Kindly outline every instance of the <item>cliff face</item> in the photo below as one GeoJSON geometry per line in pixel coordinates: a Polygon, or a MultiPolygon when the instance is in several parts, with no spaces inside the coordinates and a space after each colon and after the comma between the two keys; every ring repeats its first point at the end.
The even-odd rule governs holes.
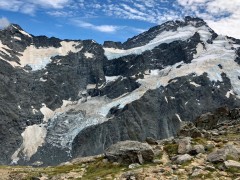
{"type": "Polygon", "coordinates": [[[217,35],[202,19],[186,17],[184,21],[171,21],[155,27],[122,43],[109,41],[101,45],[92,40],[77,41],[63,40],[41,36],[36,37],[27,33],[17,25],[12,25],[5,29],[0,31],[0,101],[0,125],[1,150],[0,164],[30,164],[38,162],[48,165],[60,163],[74,157],[99,154],[112,144],[122,140],[136,140],[143,141],[148,136],[161,139],[176,135],[181,121],[191,121],[201,114],[226,105],[232,108],[240,105],[239,96],[240,92],[239,85],[239,49],[240,45],[239,40],[217,35]]]}

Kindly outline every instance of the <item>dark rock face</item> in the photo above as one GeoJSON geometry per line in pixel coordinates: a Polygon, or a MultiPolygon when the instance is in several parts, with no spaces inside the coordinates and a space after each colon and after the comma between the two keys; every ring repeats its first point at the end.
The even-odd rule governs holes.
{"type": "MultiPolygon", "coordinates": [[[[144,141],[149,137],[156,139],[162,139],[177,135],[183,121],[192,121],[198,118],[196,125],[199,128],[213,128],[216,123],[221,123],[227,117],[235,118],[240,116],[239,110],[231,110],[222,107],[236,108],[240,106],[237,92],[232,91],[237,83],[237,73],[229,77],[227,73],[225,62],[218,62],[214,65],[209,62],[212,69],[207,72],[203,68],[198,69],[198,64],[190,66],[192,63],[196,63],[196,56],[202,52],[209,52],[213,57],[215,52],[211,52],[211,47],[219,36],[206,25],[204,21],[198,18],[186,17],[184,21],[171,21],[152,28],[148,31],[130,39],[124,43],[106,41],[103,46],[91,40],[78,41],[62,40],[52,37],[28,35],[17,24],[0,31],[0,140],[1,152],[0,164],[10,164],[13,160],[12,155],[19,151],[17,164],[33,164],[40,161],[44,165],[54,165],[75,157],[92,155],[103,153],[105,149],[120,141],[131,140],[144,141]],[[158,44],[152,48],[147,48],[139,53],[131,53],[109,60],[105,48],[113,48],[124,51],[146,45],[160,34],[164,32],[175,32],[179,28],[185,28],[189,26],[196,28],[204,26],[209,35],[205,40],[200,31],[193,32],[187,39],[181,38],[164,43],[158,44]],[[24,51],[32,45],[35,49],[61,48],[63,43],[69,43],[70,47],[76,50],[65,55],[58,54],[51,57],[45,57],[50,59],[44,68],[34,70],[29,63],[25,67],[21,67],[21,57],[24,51]],[[35,125],[44,130],[43,142],[37,144],[37,150],[29,158],[24,151],[24,146],[29,137],[23,137],[26,129],[35,125]],[[194,69],[189,73],[183,74],[190,69],[183,68],[181,73],[176,70],[188,65],[194,69]],[[217,77],[223,80],[212,80],[210,71],[214,71],[217,77]],[[14,62],[20,66],[13,67],[7,62],[14,62]],[[50,112],[41,111],[42,107],[47,107],[50,112]],[[66,101],[71,101],[70,105],[63,104],[66,101]],[[221,70],[220,74],[215,67],[221,70]],[[154,74],[158,75],[158,80],[154,74]],[[212,114],[207,113],[216,111],[212,114]]],[[[239,63],[240,52],[238,46],[239,40],[228,38],[231,49],[236,55],[235,62],[239,63]]],[[[198,132],[193,131],[189,125],[185,127],[183,135],[190,132],[192,137],[199,136],[198,132]]]]}
{"type": "Polygon", "coordinates": [[[178,82],[173,82],[164,88],[160,88],[156,90],[149,91],[140,99],[128,105],[122,112],[105,123],[87,128],[80,132],[73,142],[73,156],[87,156],[91,154],[98,154],[104,151],[104,149],[117,142],[130,139],[133,140],[143,141],[150,136],[157,139],[161,139],[177,135],[181,122],[175,114],[179,114],[182,120],[189,121],[196,119],[203,111],[214,110],[225,105],[232,107],[237,107],[240,105],[240,101],[236,101],[230,98],[226,100],[225,95],[231,85],[228,79],[222,75],[224,80],[224,89],[220,88],[214,87],[214,83],[210,82],[206,75],[200,76],[190,76],[178,78],[178,82]],[[197,87],[191,85],[188,80],[195,82],[197,82],[203,86],[197,87]],[[167,104],[165,96],[170,99],[167,104]],[[218,89],[218,92],[213,93],[215,88],[218,89]],[[190,104],[185,105],[186,101],[190,104]],[[198,101],[198,99],[200,99],[200,106],[198,101]],[[171,97],[176,97],[173,99],[169,98],[171,97]],[[199,98],[204,95],[204,98],[199,98]],[[96,136],[99,139],[96,141],[96,136]]]}
{"type": "Polygon", "coordinates": [[[162,69],[166,66],[173,65],[182,61],[185,63],[190,63],[193,58],[193,56],[196,52],[195,48],[200,41],[200,37],[198,33],[196,33],[187,41],[189,42],[183,41],[175,41],[171,43],[167,44],[165,43],[161,44],[150,51],[146,51],[140,55],[132,55],[126,56],[116,59],[113,61],[105,61],[104,71],[107,76],[115,76],[119,75],[126,76],[132,76],[139,73],[143,73],[147,70],[156,69],[162,69]]]}

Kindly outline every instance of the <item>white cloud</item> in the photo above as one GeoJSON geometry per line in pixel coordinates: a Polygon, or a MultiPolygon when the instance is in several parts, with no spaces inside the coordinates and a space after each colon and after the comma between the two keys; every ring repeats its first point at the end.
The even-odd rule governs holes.
{"type": "Polygon", "coordinates": [[[8,19],[4,17],[3,17],[1,18],[0,19],[0,29],[6,28],[6,27],[10,25],[10,23],[8,19]]]}
{"type": "Polygon", "coordinates": [[[72,23],[76,26],[83,28],[90,29],[102,32],[109,33],[113,33],[117,31],[117,30],[121,28],[120,26],[106,25],[96,25],[80,20],[75,19],[71,21],[73,22],[72,23]]]}
{"type": "Polygon", "coordinates": [[[239,11],[240,7],[240,1],[238,0],[177,0],[178,4],[182,6],[183,9],[185,9],[187,13],[203,18],[209,25],[209,26],[219,34],[231,36],[235,37],[240,39],[240,33],[239,29],[240,25],[240,15],[239,11]]]}
{"type": "Polygon", "coordinates": [[[63,8],[73,1],[71,0],[0,0],[0,9],[23,13],[33,15],[37,10],[41,8],[48,9],[59,9],[63,8]]]}

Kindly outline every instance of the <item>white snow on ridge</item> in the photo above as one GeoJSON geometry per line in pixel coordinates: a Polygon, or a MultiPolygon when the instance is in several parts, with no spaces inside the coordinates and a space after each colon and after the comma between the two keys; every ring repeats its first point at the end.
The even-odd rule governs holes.
{"type": "Polygon", "coordinates": [[[225,96],[228,98],[230,98],[230,95],[235,95],[234,91],[233,90],[229,90],[226,94],[225,96]]]}
{"type": "Polygon", "coordinates": [[[19,37],[15,36],[13,38],[20,41],[23,40],[19,37]]]}
{"type": "MultiPolygon", "coordinates": [[[[28,46],[22,54],[23,55],[17,57],[20,59],[20,65],[14,62],[12,62],[5,60],[7,62],[13,66],[14,67],[19,67],[17,66],[23,67],[27,65],[29,65],[32,69],[34,71],[39,70],[45,68],[46,65],[51,62],[51,58],[58,55],[62,56],[66,56],[69,52],[77,52],[81,51],[82,47],[78,48],[75,47],[78,45],[80,45],[80,43],[77,43],[73,41],[68,42],[66,41],[62,41],[61,43],[61,47],[57,48],[53,47],[40,47],[38,48],[33,45],[28,46]]],[[[0,53],[4,53],[11,57],[10,53],[9,53],[4,49],[9,49],[9,47],[5,45],[4,46],[0,40],[0,53]]]]}
{"type": "Polygon", "coordinates": [[[165,31],[161,33],[157,36],[147,44],[143,46],[125,50],[121,49],[109,48],[104,48],[105,52],[105,56],[110,60],[114,59],[133,54],[140,54],[144,52],[145,51],[154,49],[157,46],[163,43],[170,43],[174,41],[180,40],[184,41],[190,38],[191,37],[197,32],[199,33],[202,41],[206,41],[207,40],[211,37],[211,33],[209,32],[209,28],[206,26],[202,26],[198,28],[195,27],[191,25],[189,25],[184,27],[180,27],[175,31],[165,31]]]}
{"type": "Polygon", "coordinates": [[[22,30],[21,30],[15,26],[13,24],[12,27],[13,27],[18,30],[18,31],[24,35],[29,37],[32,38],[32,36],[26,32],[22,30]]]}
{"type": "Polygon", "coordinates": [[[49,48],[43,47],[37,48],[33,45],[28,46],[22,54],[22,56],[19,56],[21,67],[23,67],[26,65],[32,66],[31,67],[33,71],[39,70],[45,68],[46,65],[51,62],[51,57],[58,56],[56,55],[64,56],[68,54],[70,52],[77,52],[81,50],[81,48],[74,47],[80,44],[72,41],[69,42],[63,41],[61,43],[61,47],[57,48],[53,47],[47,47],[49,48]]]}
{"type": "Polygon", "coordinates": [[[195,87],[199,87],[202,86],[194,82],[190,82],[190,84],[194,85],[195,87]]]}
{"type": "Polygon", "coordinates": [[[11,57],[11,56],[9,52],[4,49],[6,49],[10,50],[11,49],[7,46],[1,43],[3,42],[0,40],[0,54],[2,52],[10,57],[11,57]]]}
{"type": "Polygon", "coordinates": [[[105,76],[106,82],[116,81],[119,77],[122,77],[120,76],[105,76]]]}
{"type": "MultiPolygon", "coordinates": [[[[98,113],[102,115],[102,116],[106,116],[111,108],[114,107],[123,108],[127,104],[132,102],[140,98],[145,94],[147,90],[151,89],[155,89],[161,86],[167,86],[169,81],[170,80],[175,78],[189,75],[193,73],[199,76],[206,72],[210,80],[215,82],[222,81],[221,73],[225,73],[230,80],[234,91],[240,99],[240,82],[238,78],[240,71],[240,66],[234,61],[236,57],[235,50],[227,48],[230,44],[227,40],[215,39],[212,44],[205,44],[205,49],[201,49],[195,59],[190,64],[178,63],[172,66],[169,66],[162,70],[151,70],[150,75],[145,75],[144,79],[139,79],[138,81],[141,85],[140,87],[127,95],[120,99],[115,99],[109,103],[102,106],[98,113]],[[218,68],[218,64],[222,64],[223,69],[218,68]],[[179,64],[183,65],[179,68],[176,68],[179,64]]],[[[198,87],[201,85],[191,82],[194,86],[198,87]]],[[[206,41],[209,37],[205,36],[206,41]]]]}

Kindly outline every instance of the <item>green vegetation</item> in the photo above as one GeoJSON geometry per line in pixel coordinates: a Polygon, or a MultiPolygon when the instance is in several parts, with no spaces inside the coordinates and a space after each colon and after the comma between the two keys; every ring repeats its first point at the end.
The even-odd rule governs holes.
{"type": "Polygon", "coordinates": [[[206,145],[207,143],[207,139],[206,138],[198,137],[193,139],[192,140],[193,145],[201,144],[202,145],[206,145]]]}
{"type": "Polygon", "coordinates": [[[87,170],[82,179],[85,180],[89,180],[96,179],[96,177],[98,177],[102,178],[108,176],[108,175],[113,177],[114,180],[114,175],[120,172],[124,172],[125,166],[111,163],[107,162],[104,162],[101,160],[98,161],[93,163],[88,166],[87,170]]]}
{"type": "Polygon", "coordinates": [[[171,157],[176,154],[178,153],[178,144],[166,144],[164,147],[164,152],[165,150],[167,154],[171,157]]]}

